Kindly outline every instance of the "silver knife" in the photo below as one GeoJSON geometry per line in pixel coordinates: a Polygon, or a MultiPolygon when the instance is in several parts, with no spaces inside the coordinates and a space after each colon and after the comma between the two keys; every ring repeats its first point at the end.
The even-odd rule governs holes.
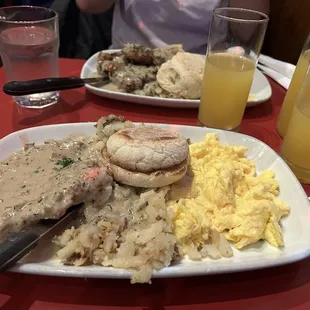
{"type": "Polygon", "coordinates": [[[69,223],[74,220],[77,213],[78,207],[71,207],[64,216],[57,220],[43,220],[30,229],[20,232],[13,232],[7,234],[7,239],[0,244],[0,273],[10,268],[18,262],[22,258],[37,246],[41,238],[51,231],[55,228],[69,223]]]}

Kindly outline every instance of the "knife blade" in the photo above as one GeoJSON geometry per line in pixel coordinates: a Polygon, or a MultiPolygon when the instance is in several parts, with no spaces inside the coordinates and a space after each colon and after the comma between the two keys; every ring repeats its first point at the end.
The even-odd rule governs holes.
{"type": "Polygon", "coordinates": [[[82,87],[86,84],[92,84],[97,83],[102,85],[106,84],[110,82],[108,74],[103,76],[83,79],[75,76],[59,78],[46,78],[34,80],[22,81],[11,81],[3,85],[3,92],[8,95],[15,96],[21,96],[47,92],[64,90],[78,88],[82,87]]]}
{"type": "Polygon", "coordinates": [[[43,220],[39,223],[32,227],[27,230],[19,232],[9,232],[6,239],[0,245],[0,273],[10,268],[18,262],[22,258],[37,246],[41,238],[56,228],[69,223],[74,220],[77,214],[78,206],[74,206],[68,210],[64,216],[57,220],[43,220]]]}

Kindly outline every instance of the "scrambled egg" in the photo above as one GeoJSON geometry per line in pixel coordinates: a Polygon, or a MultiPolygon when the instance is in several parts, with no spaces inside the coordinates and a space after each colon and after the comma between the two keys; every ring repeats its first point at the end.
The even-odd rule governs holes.
{"type": "Polygon", "coordinates": [[[242,146],[224,146],[219,143],[216,134],[207,134],[204,141],[190,145],[190,154],[189,179],[172,186],[171,199],[168,204],[175,212],[174,220],[175,226],[174,233],[185,254],[191,249],[200,247],[208,240],[211,229],[215,229],[231,241],[240,249],[261,239],[265,240],[275,247],[283,247],[284,243],[279,220],[290,212],[290,208],[282,201],[276,198],[278,194],[278,183],[274,178],[273,171],[265,171],[256,177],[256,165],[245,157],[247,149],[242,146]]]}
{"type": "Polygon", "coordinates": [[[256,99],[256,95],[254,94],[249,94],[248,99],[248,100],[252,100],[256,99]]]}

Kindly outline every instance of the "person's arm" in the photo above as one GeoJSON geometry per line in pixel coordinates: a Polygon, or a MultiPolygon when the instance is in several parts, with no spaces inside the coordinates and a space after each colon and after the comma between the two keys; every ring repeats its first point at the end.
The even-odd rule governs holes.
{"type": "Polygon", "coordinates": [[[270,0],[230,0],[230,6],[233,7],[250,9],[254,10],[259,11],[268,15],[269,13],[270,7],[270,0]]]}
{"type": "Polygon", "coordinates": [[[84,11],[90,13],[101,13],[106,11],[114,4],[115,0],[76,0],[77,6],[81,9],[79,10],[84,11]]]}

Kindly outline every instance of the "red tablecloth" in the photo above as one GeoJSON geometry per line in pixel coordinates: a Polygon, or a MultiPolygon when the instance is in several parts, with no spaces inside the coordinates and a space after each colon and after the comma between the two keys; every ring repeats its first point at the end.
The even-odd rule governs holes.
{"type": "MultiPolygon", "coordinates": [[[[8,273],[0,275],[0,309],[10,310],[27,309],[35,310],[64,309],[76,310],[119,309],[169,309],[173,310],[224,309],[310,309],[310,258],[290,265],[257,271],[236,274],[172,279],[154,279],[152,285],[130,285],[128,280],[81,279],[36,276],[8,273]]],[[[110,114],[123,115],[134,121],[171,123],[193,125],[197,125],[197,110],[159,108],[120,102],[98,97],[88,93],[83,89],[64,91],[59,104],[44,111],[35,112],[17,108],[10,97],[0,93],[0,138],[14,131],[24,128],[40,125],[73,122],[96,121],[100,116],[110,114]]],[[[266,102],[252,108],[247,109],[241,128],[241,132],[255,137],[263,141],[279,152],[281,141],[275,130],[275,123],[285,92],[278,84],[270,80],[273,92],[272,98],[266,102]]],[[[60,59],[61,76],[78,75],[83,64],[81,60],[60,59]]],[[[4,70],[0,68],[0,86],[5,82],[4,70]]],[[[310,186],[305,186],[306,193],[310,196],[310,186]]]]}

